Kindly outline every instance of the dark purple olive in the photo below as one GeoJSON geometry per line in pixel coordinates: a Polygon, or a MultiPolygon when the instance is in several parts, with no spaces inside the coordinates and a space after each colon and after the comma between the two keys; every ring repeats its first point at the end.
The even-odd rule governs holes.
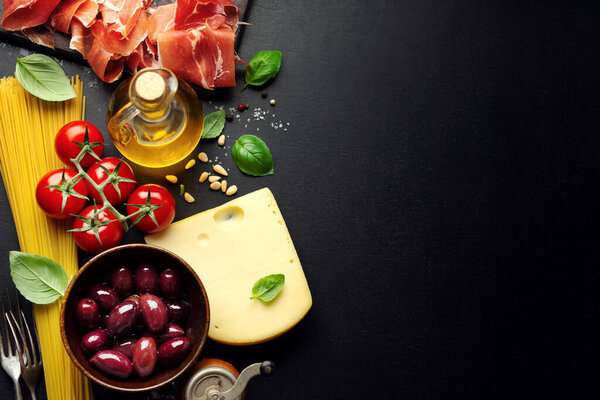
{"type": "Polygon", "coordinates": [[[143,336],[153,336],[159,346],[163,343],[171,339],[185,335],[185,332],[180,326],[173,323],[169,323],[164,331],[157,333],[153,333],[148,330],[143,333],[143,336]]]}
{"type": "Polygon", "coordinates": [[[146,293],[140,296],[140,307],[144,321],[148,329],[152,332],[158,332],[162,331],[166,328],[168,321],[168,311],[166,306],[162,300],[153,294],[146,293]]]}
{"type": "Polygon", "coordinates": [[[133,293],[134,287],[134,279],[133,274],[130,269],[126,266],[121,266],[112,271],[110,278],[110,284],[114,289],[118,295],[122,298],[129,296],[133,293]]]}
{"type": "Polygon", "coordinates": [[[81,341],[81,347],[82,351],[89,354],[93,354],[97,352],[108,348],[110,343],[110,339],[105,329],[99,329],[87,333],[83,337],[81,341]]]}
{"type": "Polygon", "coordinates": [[[139,296],[137,295],[132,295],[128,297],[123,301],[132,301],[136,303],[139,307],[139,296]]]}
{"type": "Polygon", "coordinates": [[[140,294],[150,293],[153,294],[158,294],[159,286],[159,276],[157,270],[152,266],[148,264],[143,263],[138,266],[135,275],[135,281],[137,289],[140,294]]]}
{"type": "Polygon", "coordinates": [[[136,344],[138,340],[137,338],[121,338],[123,339],[115,340],[112,349],[121,353],[131,359],[133,356],[133,352],[136,344]]]}
{"type": "Polygon", "coordinates": [[[140,378],[144,378],[152,374],[156,365],[157,357],[157,346],[155,340],[151,337],[143,337],[138,340],[133,352],[133,367],[135,371],[140,378]]]}
{"type": "Polygon", "coordinates": [[[119,336],[128,332],[131,328],[135,326],[139,319],[140,309],[134,301],[124,301],[114,308],[110,313],[106,322],[106,328],[110,336],[119,336]]]}
{"type": "Polygon", "coordinates": [[[190,312],[190,308],[188,303],[184,301],[166,300],[165,303],[168,309],[169,319],[173,322],[179,324],[184,324],[187,320],[190,312]]]}
{"type": "Polygon", "coordinates": [[[181,298],[182,296],[183,284],[180,276],[175,270],[171,269],[164,269],[160,275],[159,280],[159,284],[161,292],[164,297],[171,299],[181,298]]]}
{"type": "Polygon", "coordinates": [[[179,363],[187,356],[191,349],[191,344],[190,340],[186,337],[177,337],[166,342],[160,345],[158,353],[158,360],[162,365],[167,367],[172,366],[179,363]]]}
{"type": "Polygon", "coordinates": [[[125,379],[131,375],[133,370],[132,362],[124,355],[118,351],[110,350],[104,350],[95,354],[90,360],[93,365],[105,374],[118,378],[125,379]]]}
{"type": "Polygon", "coordinates": [[[88,290],[88,294],[91,298],[97,302],[101,310],[108,313],[117,305],[119,304],[119,298],[115,291],[107,285],[101,284],[93,284],[88,290]]]}
{"type": "Polygon", "coordinates": [[[88,331],[99,327],[101,322],[101,318],[99,310],[97,303],[93,300],[89,298],[83,298],[78,302],[76,310],[76,319],[79,326],[84,330],[88,331]]]}

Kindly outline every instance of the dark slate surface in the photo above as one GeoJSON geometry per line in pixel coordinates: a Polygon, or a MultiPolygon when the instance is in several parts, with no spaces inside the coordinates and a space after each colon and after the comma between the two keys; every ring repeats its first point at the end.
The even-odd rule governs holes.
{"type": "MultiPolygon", "coordinates": [[[[273,189],[297,248],[314,297],[314,307],[300,325],[277,340],[257,346],[238,348],[209,343],[204,354],[227,359],[239,368],[259,359],[273,359],[280,368],[272,378],[252,381],[247,399],[439,399],[588,398],[598,391],[598,314],[600,191],[599,6],[596,2],[551,2],[402,1],[290,2],[255,0],[239,52],[245,60],[261,49],[282,49],[285,58],[280,74],[266,89],[277,99],[276,117],[261,123],[226,125],[229,140],[255,131],[271,146],[276,162],[276,175],[257,179],[241,176],[223,154],[242,195],[265,185],[273,189]],[[269,123],[274,119],[290,123],[288,131],[273,130],[269,123]]],[[[66,72],[81,74],[86,83],[89,120],[103,127],[107,101],[115,86],[99,83],[85,66],[64,62],[66,72]]],[[[267,108],[256,90],[225,89],[202,95],[206,108],[243,102],[267,108]]],[[[179,201],[177,219],[219,204],[224,199],[189,183],[198,200],[193,206],[179,201]]],[[[3,230],[2,255],[18,246],[6,200],[0,202],[0,214],[3,230]]],[[[2,44],[1,76],[10,74],[21,49],[2,44]]],[[[13,394],[7,377],[0,373],[0,397],[9,398],[13,394]]],[[[209,143],[202,147],[212,156],[226,152],[209,143]]],[[[127,399],[131,397],[98,392],[98,399],[127,399]]],[[[8,286],[7,264],[0,275],[8,286]]],[[[132,233],[126,241],[140,240],[132,233]]]]}

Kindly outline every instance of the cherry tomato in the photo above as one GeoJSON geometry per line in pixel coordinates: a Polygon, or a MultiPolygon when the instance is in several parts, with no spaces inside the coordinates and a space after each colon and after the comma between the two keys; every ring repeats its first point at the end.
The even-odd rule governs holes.
{"type": "Polygon", "coordinates": [[[92,205],[85,208],[74,221],[73,226],[73,233],[76,244],[83,250],[91,254],[95,254],[118,245],[121,241],[123,236],[123,227],[112,212],[108,210],[101,211],[94,220],[94,215],[99,207],[92,205]],[[114,220],[104,225],[97,224],[110,220],[114,220]]]}
{"type": "Polygon", "coordinates": [[[175,217],[175,202],[173,197],[168,190],[159,185],[153,184],[147,184],[139,187],[130,195],[127,201],[127,215],[132,214],[143,208],[148,211],[147,215],[143,216],[138,222],[135,216],[132,221],[137,221],[135,227],[144,232],[151,233],[157,232],[163,230],[168,227],[175,217]],[[152,212],[157,223],[156,225],[151,217],[152,212]],[[150,192],[150,197],[148,200],[148,196],[150,192]]]}
{"type": "MultiPolygon", "coordinates": [[[[87,174],[96,184],[100,184],[106,180],[108,176],[103,167],[112,174],[119,165],[118,173],[112,178],[117,180],[104,186],[104,193],[108,201],[113,205],[117,205],[126,200],[135,188],[135,175],[132,169],[126,162],[114,157],[107,157],[95,163],[87,170],[87,174]],[[119,187],[119,193],[115,188],[115,184],[119,187]]],[[[89,195],[95,200],[97,204],[102,204],[102,200],[100,195],[97,190],[86,181],[89,195]]]]}
{"type": "Polygon", "coordinates": [[[73,214],[77,214],[86,205],[87,187],[82,177],[74,185],[72,179],[78,174],[74,171],[66,168],[52,171],[49,172],[40,179],[36,188],[36,199],[38,204],[49,217],[57,219],[64,219],[68,218],[73,214]]]}
{"type": "MultiPolygon", "coordinates": [[[[102,134],[96,126],[86,121],[72,121],[61,128],[58,132],[55,138],[55,150],[61,161],[70,167],[75,169],[75,165],[69,160],[77,157],[82,148],[75,143],[84,144],[86,125],[88,129],[88,141],[93,152],[100,158],[104,148],[104,140],[102,134]]],[[[91,154],[86,154],[80,162],[80,165],[85,168],[93,164],[96,160],[91,154]]]]}

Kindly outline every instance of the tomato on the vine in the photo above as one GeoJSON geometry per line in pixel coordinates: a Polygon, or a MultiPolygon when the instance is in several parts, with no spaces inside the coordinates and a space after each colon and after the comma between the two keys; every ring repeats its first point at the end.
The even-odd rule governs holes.
{"type": "Polygon", "coordinates": [[[51,171],[44,175],[37,184],[36,191],[36,199],[39,206],[49,217],[57,219],[64,219],[68,218],[82,210],[86,203],[87,199],[87,187],[82,177],[72,179],[78,174],[75,171],[65,168],[51,171]]]}
{"type": "Polygon", "coordinates": [[[153,184],[145,184],[136,189],[129,197],[126,204],[127,214],[130,215],[141,210],[140,214],[135,218],[133,223],[136,228],[147,233],[153,233],[161,231],[168,227],[175,217],[175,200],[168,190],[159,185],[153,184]]]}
{"type": "Polygon", "coordinates": [[[91,254],[95,254],[118,245],[122,239],[124,231],[122,224],[118,221],[116,216],[110,210],[104,210],[98,213],[99,209],[97,205],[90,205],[83,210],[80,214],[75,216],[72,230],[75,242],[81,249],[91,254]]]}
{"type": "Polygon", "coordinates": [[[70,160],[76,158],[79,154],[84,146],[88,145],[88,150],[96,155],[96,158],[90,154],[86,154],[80,162],[81,167],[86,168],[92,164],[101,157],[104,147],[104,140],[102,134],[96,126],[86,121],[72,121],[61,128],[58,132],[55,138],[55,150],[61,161],[70,167],[75,169],[75,165],[70,160]],[[86,126],[88,134],[86,139],[86,126]]]}
{"type": "MultiPolygon", "coordinates": [[[[120,204],[126,200],[135,188],[135,175],[132,169],[126,162],[115,157],[106,157],[92,165],[87,171],[88,176],[97,184],[100,184],[106,180],[111,178],[111,182],[104,187],[103,192],[107,199],[112,205],[116,205],[120,204]]],[[[103,204],[100,194],[90,183],[86,181],[89,195],[99,204],[103,204]]]]}

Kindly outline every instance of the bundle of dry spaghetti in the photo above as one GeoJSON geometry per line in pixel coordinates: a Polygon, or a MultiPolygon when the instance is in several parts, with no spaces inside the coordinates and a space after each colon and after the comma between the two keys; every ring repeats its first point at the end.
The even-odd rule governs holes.
{"type": "MultiPolygon", "coordinates": [[[[0,168],[15,223],[21,251],[45,256],[61,264],[71,278],[78,270],[77,250],[72,235],[66,231],[70,228],[69,222],[48,219],[37,205],[35,198],[35,189],[38,181],[46,172],[63,167],[54,150],[54,138],[59,129],[69,121],[84,119],[85,99],[82,94],[82,84],[77,76],[71,81],[76,93],[76,98],[62,102],[49,102],[38,99],[25,91],[14,77],[0,79],[0,168]]],[[[62,344],[59,321],[60,301],[46,306],[34,305],[34,316],[38,332],[44,367],[45,382],[48,400],[85,400],[93,398],[90,383],[70,360],[62,344]]]]}

